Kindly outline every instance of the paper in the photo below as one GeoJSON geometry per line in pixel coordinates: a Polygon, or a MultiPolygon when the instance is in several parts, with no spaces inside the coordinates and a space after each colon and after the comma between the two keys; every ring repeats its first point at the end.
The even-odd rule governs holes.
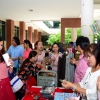
{"type": "Polygon", "coordinates": [[[9,61],[10,58],[8,53],[6,53],[2,55],[5,62],[7,66],[10,66],[11,64],[9,61]]]}

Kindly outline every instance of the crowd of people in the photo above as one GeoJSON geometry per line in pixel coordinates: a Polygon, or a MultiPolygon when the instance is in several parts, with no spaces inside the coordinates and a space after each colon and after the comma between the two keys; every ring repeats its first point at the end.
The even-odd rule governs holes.
{"type": "MultiPolygon", "coordinates": [[[[12,42],[12,44],[6,52],[8,53],[10,57],[9,62],[12,64],[9,66],[7,66],[2,56],[5,53],[3,40],[1,36],[0,39],[0,100],[21,100],[27,91],[28,87],[28,82],[31,77],[34,80],[34,85],[38,85],[35,82],[37,82],[37,73],[42,70],[47,70],[46,64],[50,65],[50,70],[52,70],[56,72],[58,72],[58,66],[59,58],[63,58],[62,57],[64,53],[71,54],[71,53],[75,55],[76,54],[76,51],[74,45],[73,47],[73,42],[70,42],[68,46],[68,48],[65,44],[61,43],[60,46],[58,43],[54,43],[48,50],[48,51],[43,50],[43,45],[42,41],[36,41],[35,45],[34,43],[34,48],[29,40],[24,40],[23,43],[24,48],[20,45],[20,41],[18,37],[13,37],[12,42]],[[20,78],[23,83],[23,85],[21,89],[18,92],[14,93],[13,92],[10,83],[11,78],[9,75],[9,74],[16,75],[20,78]],[[46,56],[48,59],[47,63],[46,62],[46,56]]],[[[70,88],[74,91],[78,92],[84,100],[96,100],[100,99],[98,95],[99,95],[100,87],[100,46],[100,42],[90,44],[88,37],[81,36],[77,38],[76,42],[76,46],[77,50],[80,54],[78,62],[75,58],[75,56],[74,57],[70,59],[69,63],[75,66],[74,79],[74,81],[72,82],[65,80],[63,80],[61,84],[65,89],[70,88]]],[[[61,66],[62,68],[65,66],[61,66]]],[[[59,73],[62,74],[64,73],[59,73]]]]}

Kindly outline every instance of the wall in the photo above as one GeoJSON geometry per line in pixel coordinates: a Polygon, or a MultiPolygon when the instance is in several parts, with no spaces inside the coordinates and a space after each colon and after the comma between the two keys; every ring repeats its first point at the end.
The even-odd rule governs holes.
{"type": "MultiPolygon", "coordinates": [[[[14,21],[14,26],[18,26],[19,28],[19,21],[14,21]]],[[[6,41],[4,41],[4,47],[7,52],[6,44],[6,41]]],[[[7,20],[3,18],[0,18],[0,20],[5,21],[7,20]]],[[[25,26],[25,30],[28,30],[28,26],[25,26]]],[[[23,44],[20,45],[23,46],[23,44]]],[[[6,36],[6,38],[7,38],[7,37],[6,36]]]]}

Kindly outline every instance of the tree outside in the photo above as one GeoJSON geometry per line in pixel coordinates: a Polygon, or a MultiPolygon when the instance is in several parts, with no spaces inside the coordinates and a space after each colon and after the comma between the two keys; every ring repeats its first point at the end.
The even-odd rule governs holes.
{"type": "MultiPolygon", "coordinates": [[[[60,43],[61,41],[61,32],[60,31],[57,33],[49,36],[48,40],[46,42],[51,45],[55,42],[60,43]]],[[[93,26],[94,24],[97,32],[95,33],[93,29],[92,29],[94,34],[92,35],[93,37],[93,42],[96,43],[97,43],[98,40],[100,40],[100,25],[97,24],[98,21],[94,21],[93,26]]],[[[66,28],[65,31],[65,43],[68,44],[71,40],[72,42],[71,37],[72,29],[70,28],[66,28]]],[[[77,28],[77,37],[81,36],[81,28],[77,28]]],[[[59,30],[61,27],[61,25],[59,25],[59,30]]]]}
{"type": "MultiPolygon", "coordinates": [[[[59,31],[58,33],[51,35],[49,35],[49,37],[47,41],[46,42],[51,45],[55,42],[58,43],[62,42],[61,41],[61,32],[59,31]]],[[[65,28],[65,43],[67,44],[72,41],[71,38],[72,29],[70,28],[65,28]]],[[[81,36],[81,29],[79,28],[77,28],[77,37],[81,36]]]]}

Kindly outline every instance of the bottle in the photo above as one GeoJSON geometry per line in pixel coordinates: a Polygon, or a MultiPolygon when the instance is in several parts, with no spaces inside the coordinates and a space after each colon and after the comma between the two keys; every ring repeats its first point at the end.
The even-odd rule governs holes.
{"type": "Polygon", "coordinates": [[[54,87],[55,87],[55,82],[53,78],[51,85],[49,86],[54,87]]]}
{"type": "Polygon", "coordinates": [[[54,79],[53,79],[50,86],[51,86],[51,95],[53,96],[55,88],[55,83],[54,79]]]}

